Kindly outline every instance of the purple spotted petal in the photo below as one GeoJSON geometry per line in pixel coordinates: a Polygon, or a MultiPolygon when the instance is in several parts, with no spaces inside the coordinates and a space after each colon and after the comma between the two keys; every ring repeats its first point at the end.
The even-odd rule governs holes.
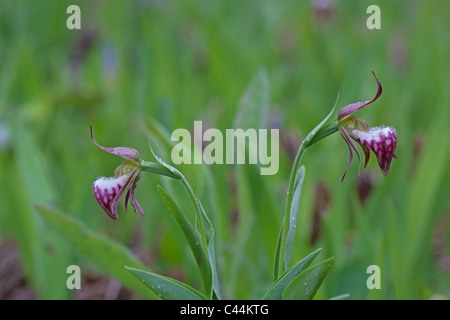
{"type": "Polygon", "coordinates": [[[104,147],[98,144],[95,140],[93,134],[93,129],[91,125],[90,127],[91,137],[93,141],[96,145],[98,147],[104,151],[121,157],[130,160],[137,162],[139,162],[140,159],[140,155],[138,151],[132,148],[126,147],[120,147],[110,148],[104,147]]]}
{"type": "Polygon", "coordinates": [[[377,128],[372,128],[367,132],[356,130],[352,130],[349,134],[352,138],[362,146],[364,146],[368,148],[374,152],[377,158],[378,163],[384,175],[388,175],[390,168],[392,158],[396,158],[395,154],[395,150],[397,143],[397,138],[395,129],[388,127],[375,127],[377,128]]]}
{"type": "Polygon", "coordinates": [[[377,91],[375,97],[371,100],[370,100],[363,102],[357,102],[346,106],[341,109],[338,116],[338,120],[340,120],[350,115],[356,111],[369,104],[377,100],[378,98],[382,93],[382,86],[374,72],[372,71],[373,74],[377,82],[377,91]]]}
{"type": "Polygon", "coordinates": [[[126,188],[126,184],[129,177],[129,175],[124,175],[118,178],[108,178],[102,177],[97,180],[93,183],[93,190],[96,200],[109,216],[113,219],[117,219],[117,205],[114,209],[112,205],[120,190],[124,190],[126,188]]]}
{"type": "Polygon", "coordinates": [[[139,179],[140,169],[135,169],[129,174],[125,174],[117,178],[114,177],[108,178],[103,177],[96,180],[93,184],[93,192],[99,204],[112,219],[117,219],[117,209],[119,202],[125,191],[128,189],[125,201],[125,212],[130,197],[133,205],[139,212],[139,213],[143,215],[142,209],[137,205],[137,201],[134,197],[134,190],[136,186],[136,183],[139,179]]]}

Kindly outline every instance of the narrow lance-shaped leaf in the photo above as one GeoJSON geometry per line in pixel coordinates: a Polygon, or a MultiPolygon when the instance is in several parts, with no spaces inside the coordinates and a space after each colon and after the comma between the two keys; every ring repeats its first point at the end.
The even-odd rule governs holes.
{"type": "Polygon", "coordinates": [[[136,269],[131,267],[125,266],[126,269],[145,285],[160,298],[166,300],[203,300],[204,296],[200,292],[184,283],[174,279],[142,270],[136,269]]]}
{"type": "Polygon", "coordinates": [[[261,69],[256,72],[240,100],[237,109],[237,113],[234,118],[233,125],[236,128],[260,128],[264,127],[263,123],[266,118],[270,104],[270,92],[269,79],[265,69],[261,69]]]}
{"type": "Polygon", "coordinates": [[[296,277],[307,268],[319,253],[322,250],[319,248],[298,262],[293,266],[286,271],[283,275],[281,275],[279,279],[275,281],[262,298],[266,300],[280,300],[285,289],[288,284],[296,277]]]}
{"type": "MultiPolygon", "coordinates": [[[[284,216],[275,253],[274,270],[274,281],[289,267],[290,254],[293,238],[293,233],[295,233],[296,219],[298,213],[300,194],[298,188],[301,187],[299,170],[303,170],[300,165],[305,150],[311,145],[311,141],[319,141],[313,138],[317,135],[316,134],[321,133],[321,129],[332,115],[336,107],[339,95],[332,110],[306,137],[303,141],[298,151],[291,172],[287,197],[286,207],[284,216]]],[[[336,131],[332,130],[328,132],[331,134],[336,131]]],[[[321,139],[325,136],[321,135],[321,139]]]]}
{"type": "MultiPolygon", "coordinates": [[[[265,194],[268,189],[261,177],[261,172],[268,169],[264,167],[262,161],[258,161],[258,165],[238,166],[235,169],[235,175],[237,183],[237,194],[236,201],[237,209],[240,214],[239,219],[239,223],[235,232],[235,237],[238,244],[235,249],[231,264],[230,275],[231,281],[229,290],[234,291],[239,279],[238,274],[247,259],[251,259],[255,253],[247,250],[254,243],[249,236],[249,229],[253,230],[255,233],[263,235],[260,240],[256,240],[261,247],[261,252],[269,256],[269,252],[273,252],[274,248],[274,244],[270,240],[273,236],[277,236],[277,230],[272,227],[276,224],[278,218],[273,201],[270,195],[265,194]],[[257,217],[257,213],[263,210],[267,213],[257,217]]],[[[233,121],[233,127],[245,130],[253,128],[265,128],[268,124],[268,113],[270,105],[270,82],[267,72],[263,69],[259,69],[253,76],[249,84],[242,95],[237,105],[236,112],[233,121]]],[[[245,148],[237,151],[246,154],[250,154],[257,151],[257,145],[245,144],[245,148]]],[[[274,145],[272,145],[272,153],[274,150],[274,145]]]]}
{"type": "Polygon", "coordinates": [[[282,300],[309,300],[313,299],[334,262],[334,256],[324,261],[307,269],[301,273],[289,283],[284,292],[282,296],[282,300]]]}
{"type": "MultiPolygon", "coordinates": [[[[339,93],[336,99],[335,104],[330,112],[313,130],[307,135],[302,143],[303,144],[305,144],[305,147],[309,147],[312,143],[310,142],[316,141],[316,139],[320,136],[321,139],[325,137],[322,133],[322,128],[327,128],[328,126],[324,127],[326,122],[328,121],[333,114],[338,102],[339,97],[339,93]]],[[[337,130],[333,130],[327,133],[328,135],[333,133],[337,130]]]]}
{"type": "Polygon", "coordinates": [[[149,146],[152,153],[157,162],[161,165],[168,169],[182,184],[189,196],[195,211],[197,221],[199,224],[199,232],[201,237],[203,249],[207,252],[207,245],[206,236],[203,224],[203,219],[201,219],[201,214],[197,198],[194,193],[194,192],[186,179],[182,173],[175,168],[171,166],[166,163],[154,153],[153,148],[152,150],[150,139],[149,140],[149,146]]]}
{"type": "Polygon", "coordinates": [[[115,278],[129,288],[149,298],[157,297],[147,290],[132,276],[124,269],[125,265],[132,266],[141,269],[145,269],[145,266],[124,246],[100,234],[94,232],[82,223],[67,215],[63,214],[55,209],[44,205],[36,205],[37,209],[44,221],[51,227],[79,254],[89,260],[103,272],[115,278]]]}
{"type": "MultiPolygon", "coordinates": [[[[197,187],[199,198],[206,199],[208,212],[213,222],[220,223],[222,218],[219,217],[220,209],[217,205],[217,193],[214,178],[209,166],[205,165],[197,165],[193,167],[198,182],[197,187]]],[[[167,154],[170,154],[175,144],[173,142],[169,137],[171,136],[170,132],[158,122],[152,118],[146,117],[140,117],[142,127],[152,138],[152,142],[157,142],[167,154]]],[[[195,153],[197,152],[201,153],[202,151],[197,148],[194,143],[194,150],[191,151],[195,153]]],[[[191,144],[187,144],[184,140],[182,142],[186,148],[191,148],[191,144]]]]}
{"type": "MultiPolygon", "coordinates": [[[[12,126],[13,131],[14,167],[7,166],[5,170],[13,171],[14,180],[7,183],[3,179],[7,177],[2,175],[0,179],[3,183],[2,191],[3,196],[14,197],[16,202],[14,207],[16,211],[8,217],[15,226],[14,232],[20,248],[22,262],[29,284],[34,287],[38,299],[50,299],[59,298],[66,295],[67,289],[64,283],[64,275],[54,273],[67,266],[67,262],[69,257],[63,246],[55,242],[57,235],[45,233],[42,224],[33,207],[36,202],[54,202],[59,200],[57,191],[52,182],[49,165],[49,161],[44,152],[39,146],[36,137],[30,129],[26,127],[25,123],[19,122],[12,126]],[[50,253],[45,246],[51,242],[54,250],[50,253]],[[16,190],[13,194],[7,190],[16,190]]],[[[2,202],[1,215],[6,215],[6,211],[2,202]]]]}
{"type": "Polygon", "coordinates": [[[158,190],[160,195],[168,207],[174,218],[182,230],[186,238],[195,258],[199,268],[204,284],[205,290],[209,291],[212,285],[212,278],[210,262],[201,245],[201,240],[200,236],[189,221],[182,210],[178,206],[172,198],[165,191],[161,186],[158,186],[158,190]]]}
{"type": "Polygon", "coordinates": [[[158,163],[162,166],[167,169],[168,172],[163,175],[165,175],[179,180],[184,178],[184,177],[179,170],[178,170],[172,166],[171,166],[165,162],[159,157],[156,154],[153,150],[151,144],[150,137],[148,141],[148,142],[150,150],[152,154],[158,163]]]}
{"type": "Polygon", "coordinates": [[[292,204],[290,208],[289,219],[289,224],[286,241],[285,254],[285,266],[287,267],[289,263],[289,259],[291,254],[296,228],[300,202],[301,193],[305,174],[305,167],[301,166],[297,173],[294,185],[292,200],[292,204]]]}
{"type": "MultiPolygon", "coordinates": [[[[175,174],[183,185],[189,196],[194,208],[196,215],[196,227],[201,240],[199,243],[205,253],[210,265],[212,276],[212,280],[210,293],[211,293],[210,297],[220,299],[220,294],[216,267],[214,247],[214,229],[199,200],[198,200],[189,184],[183,175],[175,168],[167,164],[154,153],[150,144],[150,148],[155,158],[158,162],[175,174]]],[[[206,272],[204,276],[206,277],[206,272]]]]}

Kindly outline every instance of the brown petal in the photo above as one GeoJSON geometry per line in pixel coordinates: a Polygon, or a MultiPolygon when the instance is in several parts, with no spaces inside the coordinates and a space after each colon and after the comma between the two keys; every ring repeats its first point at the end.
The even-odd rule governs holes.
{"type": "Polygon", "coordinates": [[[363,145],[361,145],[361,146],[363,150],[365,155],[365,159],[364,168],[366,168],[368,163],[370,159],[370,149],[367,147],[363,145]]]}
{"type": "Polygon", "coordinates": [[[120,147],[110,148],[104,147],[98,144],[95,140],[93,134],[93,129],[91,125],[90,127],[91,137],[93,141],[96,145],[98,147],[104,151],[121,157],[130,160],[137,162],[139,162],[140,159],[140,155],[138,151],[132,148],[126,147],[120,147]]]}
{"type": "Polygon", "coordinates": [[[361,160],[359,152],[356,147],[353,143],[348,135],[345,131],[346,130],[340,130],[341,135],[344,139],[346,142],[350,152],[349,159],[349,163],[341,179],[341,182],[343,182],[347,172],[351,165],[353,160],[353,155],[352,148],[356,153],[358,157],[359,161],[358,177],[360,174],[360,168],[361,160]]]}
{"type": "Polygon", "coordinates": [[[346,106],[341,109],[338,116],[338,120],[340,120],[352,114],[356,111],[369,104],[377,100],[378,98],[382,93],[382,86],[374,72],[372,71],[373,74],[377,82],[377,91],[375,97],[371,100],[370,100],[363,102],[357,102],[346,106]]]}
{"type": "Polygon", "coordinates": [[[131,201],[132,204],[136,212],[137,210],[141,216],[144,217],[144,213],[142,209],[138,203],[135,197],[134,192],[135,189],[137,185],[137,178],[133,183],[133,184],[130,189],[131,191],[130,195],[131,201]]]}
{"type": "Polygon", "coordinates": [[[130,175],[128,177],[122,188],[117,192],[116,196],[115,196],[111,205],[111,211],[113,215],[117,217],[117,209],[120,199],[127,188],[133,181],[138,173],[139,170],[137,169],[133,171],[132,171],[130,175]]]}

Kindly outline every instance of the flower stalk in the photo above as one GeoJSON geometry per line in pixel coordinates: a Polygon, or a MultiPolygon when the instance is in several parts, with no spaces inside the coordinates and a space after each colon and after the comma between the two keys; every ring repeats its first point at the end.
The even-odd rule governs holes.
{"type": "MultiPolygon", "coordinates": [[[[276,249],[274,271],[274,280],[278,279],[279,276],[285,272],[289,264],[290,256],[298,211],[298,203],[294,203],[294,194],[300,191],[303,180],[303,178],[298,176],[302,172],[300,164],[304,153],[308,147],[339,130],[335,124],[324,125],[334,112],[339,96],[338,97],[332,110],[305,138],[300,146],[296,156],[294,162],[290,175],[285,212],[276,249]]],[[[299,201],[299,198],[295,200],[299,201]]]]}
{"type": "Polygon", "coordinates": [[[342,183],[348,170],[353,160],[353,152],[355,152],[359,161],[359,167],[361,166],[361,157],[359,152],[356,147],[354,142],[358,143],[364,151],[365,157],[365,161],[364,166],[367,166],[370,156],[370,151],[374,151],[383,174],[387,175],[389,171],[392,158],[397,158],[395,154],[395,150],[397,143],[397,138],[395,129],[390,127],[377,127],[371,128],[366,121],[356,118],[352,114],[362,108],[372,103],[378,99],[382,93],[382,86],[374,72],[372,72],[377,82],[377,91],[373,99],[366,101],[353,103],[342,108],[339,112],[337,120],[335,122],[325,125],[334,110],[313,130],[305,138],[299,148],[291,171],[287,194],[286,208],[278,241],[275,256],[274,276],[275,280],[286,271],[289,265],[290,254],[292,245],[293,234],[298,212],[298,205],[303,177],[299,175],[304,173],[300,166],[301,160],[306,149],[315,143],[332,134],[339,131],[347,145],[349,150],[349,163],[342,177],[341,181],[342,183]]]}

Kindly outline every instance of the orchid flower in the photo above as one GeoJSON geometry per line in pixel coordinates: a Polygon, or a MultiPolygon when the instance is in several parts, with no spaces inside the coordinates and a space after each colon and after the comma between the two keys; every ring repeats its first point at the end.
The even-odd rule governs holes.
{"type": "Polygon", "coordinates": [[[135,197],[134,192],[142,170],[140,160],[140,155],[138,151],[132,148],[126,147],[107,148],[100,145],[94,140],[92,125],[91,128],[91,137],[96,146],[107,152],[121,157],[127,160],[116,168],[114,177],[100,177],[94,182],[92,187],[96,199],[102,208],[103,208],[110,218],[117,219],[117,208],[120,200],[127,190],[125,198],[125,212],[127,209],[128,201],[130,200],[135,210],[144,216],[143,210],[138,203],[135,197]]]}
{"type": "Polygon", "coordinates": [[[361,157],[353,141],[357,142],[363,150],[365,155],[365,162],[364,167],[366,167],[370,158],[370,149],[374,152],[382,172],[385,176],[388,175],[392,159],[397,158],[395,154],[395,150],[397,143],[396,129],[386,126],[371,128],[368,123],[364,120],[359,119],[351,115],[356,111],[377,100],[382,93],[382,86],[374,72],[372,72],[377,82],[377,91],[375,97],[371,100],[363,102],[357,102],[346,106],[341,109],[338,116],[338,124],[339,130],[347,145],[350,152],[349,163],[342,177],[341,182],[343,181],[348,170],[353,160],[353,151],[355,151],[361,165],[361,157]]]}

